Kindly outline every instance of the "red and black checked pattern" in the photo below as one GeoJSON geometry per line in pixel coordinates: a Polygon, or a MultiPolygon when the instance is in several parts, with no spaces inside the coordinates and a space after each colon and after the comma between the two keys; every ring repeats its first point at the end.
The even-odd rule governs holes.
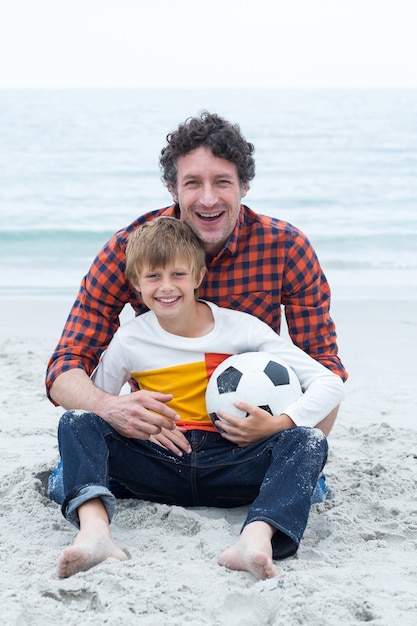
{"type": "MultiPolygon", "coordinates": [[[[256,316],[264,321],[277,332],[280,332],[282,305],[285,309],[288,328],[293,342],[316,359],[346,380],[347,374],[337,355],[337,348],[335,327],[329,313],[330,289],[313,248],[303,233],[288,223],[257,214],[243,205],[238,224],[225,248],[208,265],[208,274],[199,292],[201,298],[212,301],[221,306],[241,310],[256,316]]],[[[143,313],[145,309],[124,277],[126,240],[129,233],[143,223],[161,214],[176,216],[177,206],[173,206],[141,216],[128,227],[117,232],[98,254],[82,283],[58,344],[48,364],[47,390],[58,375],[70,369],[81,368],[91,374],[119,325],[118,316],[125,304],[130,302],[137,313],[143,313]]]]}

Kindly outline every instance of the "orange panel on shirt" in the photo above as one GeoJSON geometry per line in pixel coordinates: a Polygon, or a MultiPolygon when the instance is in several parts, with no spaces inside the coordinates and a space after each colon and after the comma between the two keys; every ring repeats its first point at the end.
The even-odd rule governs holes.
{"type": "Polygon", "coordinates": [[[214,353],[210,353],[205,355],[207,371],[207,380],[210,378],[213,372],[219,364],[232,355],[228,354],[214,353]]]}

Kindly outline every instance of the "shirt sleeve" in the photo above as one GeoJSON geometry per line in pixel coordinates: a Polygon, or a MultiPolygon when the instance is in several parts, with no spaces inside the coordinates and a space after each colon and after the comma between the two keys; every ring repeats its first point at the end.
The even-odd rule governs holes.
{"type": "Polygon", "coordinates": [[[123,328],[117,331],[110,343],[108,347],[104,352],[97,367],[92,375],[92,380],[97,387],[107,392],[118,396],[124,384],[129,381],[131,375],[129,364],[126,359],[120,334],[123,328]]]}
{"type": "Polygon", "coordinates": [[[294,231],[292,241],[289,247],[286,268],[283,276],[282,297],[289,334],[293,342],[314,359],[338,375],[345,381],[347,377],[347,373],[339,358],[335,325],[330,314],[331,293],[330,288],[313,247],[305,235],[300,231],[294,231]]]}
{"type": "Polygon", "coordinates": [[[120,231],[103,247],[95,259],[88,273],[84,278],[63,330],[61,337],[48,363],[46,382],[47,393],[49,397],[50,388],[53,382],[60,374],[71,369],[83,369],[90,376],[97,364],[103,351],[107,346],[119,326],[119,315],[124,306],[129,300],[131,289],[124,277],[125,261],[125,236],[120,235],[120,231]]]}
{"type": "Polygon", "coordinates": [[[303,426],[314,427],[329,414],[332,409],[339,405],[344,396],[344,384],[340,376],[334,373],[312,358],[302,350],[277,334],[258,319],[253,325],[257,349],[267,352],[283,360],[295,373],[299,380],[303,393],[299,398],[285,409],[283,413],[288,414],[297,426],[303,426]]]}

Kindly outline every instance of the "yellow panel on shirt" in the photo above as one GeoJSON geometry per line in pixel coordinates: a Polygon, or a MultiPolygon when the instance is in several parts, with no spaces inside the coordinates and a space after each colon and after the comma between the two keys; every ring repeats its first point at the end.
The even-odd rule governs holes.
{"type": "Polygon", "coordinates": [[[206,410],[205,399],[205,393],[208,380],[217,365],[230,355],[224,354],[205,354],[205,361],[174,366],[142,372],[132,372],[132,377],[138,382],[140,389],[175,395],[168,405],[181,417],[181,427],[188,429],[198,429],[217,432],[210,420],[206,410]]]}

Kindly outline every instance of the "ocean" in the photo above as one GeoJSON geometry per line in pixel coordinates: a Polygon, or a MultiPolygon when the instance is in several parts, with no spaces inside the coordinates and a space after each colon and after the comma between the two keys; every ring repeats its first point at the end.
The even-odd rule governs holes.
{"type": "Polygon", "coordinates": [[[255,211],[285,219],[302,229],[313,243],[332,288],[333,298],[417,299],[417,90],[170,90],[19,90],[0,90],[0,298],[20,296],[72,298],[98,249],[113,233],[142,213],[171,204],[171,199],[160,178],[158,158],[168,132],[176,128],[179,123],[205,109],[216,112],[239,124],[245,137],[255,145],[256,176],[244,201],[255,211]]]}

